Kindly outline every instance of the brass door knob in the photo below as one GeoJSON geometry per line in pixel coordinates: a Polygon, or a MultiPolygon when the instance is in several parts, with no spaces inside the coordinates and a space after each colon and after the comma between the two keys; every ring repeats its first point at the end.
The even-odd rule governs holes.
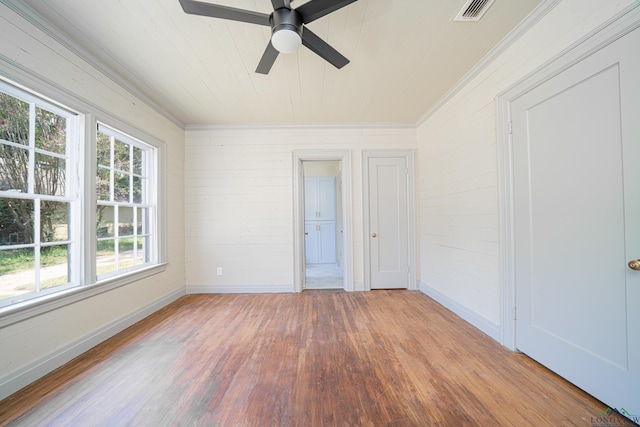
{"type": "Polygon", "coordinates": [[[377,234],[376,233],[372,233],[371,237],[372,236],[374,238],[378,237],[377,236],[377,234]]]}
{"type": "Polygon", "coordinates": [[[629,268],[640,271],[640,260],[633,260],[628,263],[629,268]]]}

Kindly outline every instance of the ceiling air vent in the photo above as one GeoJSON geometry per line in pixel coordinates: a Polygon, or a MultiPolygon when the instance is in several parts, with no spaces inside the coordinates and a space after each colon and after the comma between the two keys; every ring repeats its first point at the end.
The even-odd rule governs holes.
{"type": "Polygon", "coordinates": [[[458,14],[454,19],[454,21],[479,21],[486,11],[495,0],[467,0],[458,14]]]}

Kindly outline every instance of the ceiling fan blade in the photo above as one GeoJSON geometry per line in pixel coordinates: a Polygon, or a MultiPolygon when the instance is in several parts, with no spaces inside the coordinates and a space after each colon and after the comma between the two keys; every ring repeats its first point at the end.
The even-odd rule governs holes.
{"type": "Polygon", "coordinates": [[[326,15],[350,4],[358,0],[312,0],[295,9],[301,16],[304,24],[309,23],[326,15]]]}
{"type": "Polygon", "coordinates": [[[268,74],[278,56],[279,52],[275,49],[270,41],[266,48],[260,61],[256,69],[256,73],[264,74],[268,74]]]}
{"type": "Polygon", "coordinates": [[[180,3],[185,13],[223,19],[250,23],[267,26],[271,26],[269,19],[269,15],[257,12],[218,5],[192,0],[179,0],[180,3]]]}
{"type": "Polygon", "coordinates": [[[343,67],[349,63],[349,60],[314,33],[304,26],[302,37],[302,44],[321,57],[339,69],[343,67]]]}

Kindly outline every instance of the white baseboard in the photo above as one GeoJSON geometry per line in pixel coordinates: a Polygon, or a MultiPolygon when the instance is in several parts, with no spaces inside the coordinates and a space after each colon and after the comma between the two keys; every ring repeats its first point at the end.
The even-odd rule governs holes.
{"type": "Polygon", "coordinates": [[[420,281],[419,284],[419,290],[427,295],[457,315],[489,336],[499,342],[500,340],[500,326],[497,324],[491,321],[453,300],[440,292],[420,281]]]}
{"type": "Polygon", "coordinates": [[[66,345],[30,364],[0,378],[0,401],[61,366],[95,346],[120,332],[181,297],[185,294],[184,289],[179,289],[158,300],[151,303],[122,318],[112,322],[84,337],[66,345]]]}
{"type": "Polygon", "coordinates": [[[186,285],[186,294],[222,294],[245,293],[290,293],[294,292],[293,284],[283,285],[275,285],[272,284],[268,285],[206,285],[202,286],[186,285]]]}

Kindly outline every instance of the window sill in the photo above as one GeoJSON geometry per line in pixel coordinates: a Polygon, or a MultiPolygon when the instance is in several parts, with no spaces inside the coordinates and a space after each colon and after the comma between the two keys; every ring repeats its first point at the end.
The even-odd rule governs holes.
{"type": "Polygon", "coordinates": [[[166,263],[155,265],[120,276],[106,279],[91,285],[75,287],[70,289],[27,301],[0,309],[0,328],[5,327],[65,306],[140,280],[153,275],[166,271],[166,263]]]}

